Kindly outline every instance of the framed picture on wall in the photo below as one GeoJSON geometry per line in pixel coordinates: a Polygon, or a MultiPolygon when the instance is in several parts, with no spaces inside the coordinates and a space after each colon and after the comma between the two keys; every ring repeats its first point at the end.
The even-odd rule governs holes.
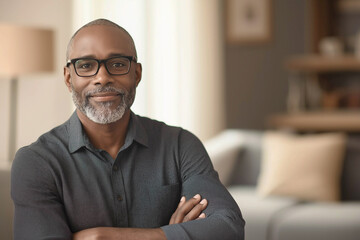
{"type": "Polygon", "coordinates": [[[252,43],[262,43],[267,42],[271,40],[272,22],[271,15],[272,4],[272,0],[226,0],[225,15],[226,13],[226,33],[228,42],[233,43],[245,43],[243,44],[252,43]]]}

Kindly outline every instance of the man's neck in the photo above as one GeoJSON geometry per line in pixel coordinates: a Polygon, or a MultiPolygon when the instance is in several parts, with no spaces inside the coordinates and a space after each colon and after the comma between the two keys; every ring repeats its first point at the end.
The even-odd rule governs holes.
{"type": "Polygon", "coordinates": [[[98,149],[101,149],[106,151],[110,154],[113,159],[115,159],[120,149],[124,144],[128,126],[130,118],[130,110],[126,111],[121,119],[113,123],[107,124],[100,124],[96,123],[91,120],[79,110],[77,110],[77,114],[92,145],[98,149]]]}

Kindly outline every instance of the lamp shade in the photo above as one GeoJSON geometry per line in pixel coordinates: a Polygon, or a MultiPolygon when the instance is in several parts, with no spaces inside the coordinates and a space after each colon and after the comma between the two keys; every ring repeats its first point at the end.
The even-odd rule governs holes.
{"type": "Polygon", "coordinates": [[[43,72],[53,71],[54,67],[54,40],[53,31],[49,30],[8,24],[0,23],[0,76],[15,77],[25,74],[43,72]]]}

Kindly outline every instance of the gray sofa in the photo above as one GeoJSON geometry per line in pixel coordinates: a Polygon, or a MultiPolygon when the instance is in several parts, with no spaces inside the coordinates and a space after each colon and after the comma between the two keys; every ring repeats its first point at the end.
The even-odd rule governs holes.
{"type": "Polygon", "coordinates": [[[245,240],[302,240],[306,239],[327,240],[360,240],[360,134],[352,134],[348,135],[346,150],[341,183],[342,198],[341,202],[307,202],[288,197],[260,197],[255,190],[260,169],[262,149],[262,139],[265,132],[259,131],[235,130],[227,130],[207,141],[205,145],[222,182],[226,185],[241,209],[246,222],[245,235],[245,240]]]}
{"type": "Polygon", "coordinates": [[[8,167],[4,167],[0,168],[0,239],[3,240],[11,240],[13,235],[12,233],[13,211],[13,204],[10,197],[10,168],[8,167]]]}

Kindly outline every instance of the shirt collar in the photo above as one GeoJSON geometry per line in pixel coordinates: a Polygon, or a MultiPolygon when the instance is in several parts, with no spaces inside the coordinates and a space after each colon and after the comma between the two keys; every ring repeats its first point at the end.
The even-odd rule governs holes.
{"type": "Polygon", "coordinates": [[[149,145],[147,132],[146,131],[138,116],[132,112],[131,113],[131,118],[130,122],[131,124],[134,128],[134,137],[133,139],[140,144],[145,146],[148,147],[149,145]]]}
{"type": "Polygon", "coordinates": [[[69,129],[68,127],[69,135],[69,151],[72,153],[76,151],[82,147],[86,146],[88,141],[85,141],[86,134],[85,133],[83,130],[82,125],[77,115],[76,111],[74,111],[74,112],[70,118],[69,121],[69,129]]]}
{"type": "MultiPolygon", "coordinates": [[[[69,120],[69,151],[72,153],[83,147],[90,147],[90,143],[87,136],[83,129],[82,125],[77,115],[76,110],[72,115],[69,120]]],[[[138,116],[131,112],[131,115],[127,134],[126,135],[124,146],[120,149],[122,150],[125,149],[131,145],[133,141],[135,141],[142,145],[148,147],[148,136],[141,122],[140,121],[138,116]]]]}

